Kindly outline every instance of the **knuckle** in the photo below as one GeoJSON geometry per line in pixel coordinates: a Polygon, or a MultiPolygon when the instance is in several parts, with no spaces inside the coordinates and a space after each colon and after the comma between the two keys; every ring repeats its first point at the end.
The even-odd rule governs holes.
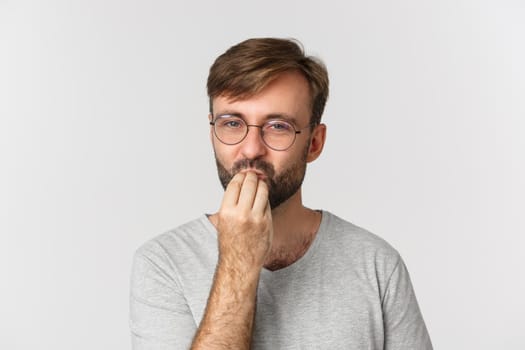
{"type": "Polygon", "coordinates": [[[241,226],[247,225],[251,222],[250,218],[244,215],[240,215],[237,217],[237,221],[241,226]]]}

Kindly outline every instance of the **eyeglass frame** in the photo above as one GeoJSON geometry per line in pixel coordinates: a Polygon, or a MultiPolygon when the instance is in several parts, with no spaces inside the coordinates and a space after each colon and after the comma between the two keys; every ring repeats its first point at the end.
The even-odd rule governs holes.
{"type": "Polygon", "coordinates": [[[261,125],[252,124],[248,124],[241,116],[235,114],[225,113],[214,117],[209,123],[213,128],[214,134],[217,139],[223,144],[231,146],[236,145],[244,141],[247,136],[249,131],[249,127],[254,127],[259,128],[259,133],[264,144],[269,148],[275,151],[285,151],[292,147],[295,142],[297,135],[302,133],[303,130],[310,127],[310,128],[316,124],[315,122],[311,122],[306,126],[297,130],[295,125],[286,119],[278,118],[270,119],[276,121],[281,121],[285,122],[291,126],[294,130],[293,139],[289,146],[283,149],[277,149],[268,145],[264,137],[263,127],[268,121],[265,122],[261,125]],[[246,131],[244,135],[238,142],[232,143],[227,143],[221,140],[217,134],[215,126],[217,119],[229,116],[236,117],[243,121],[246,126],[246,131]]]}

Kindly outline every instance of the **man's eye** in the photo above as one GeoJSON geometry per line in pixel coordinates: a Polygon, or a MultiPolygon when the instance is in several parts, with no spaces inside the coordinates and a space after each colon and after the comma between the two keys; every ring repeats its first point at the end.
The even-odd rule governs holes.
{"type": "Polygon", "coordinates": [[[229,119],[231,120],[225,120],[221,121],[220,126],[225,128],[229,128],[234,129],[243,127],[242,126],[242,122],[238,120],[233,120],[229,119]]]}
{"type": "Polygon", "coordinates": [[[292,126],[285,122],[276,121],[268,123],[266,129],[270,130],[268,131],[279,132],[286,132],[292,130],[292,126]]]}
{"type": "Polygon", "coordinates": [[[226,121],[226,126],[233,127],[239,127],[240,125],[240,123],[236,121],[228,121],[227,123],[226,121]]]}

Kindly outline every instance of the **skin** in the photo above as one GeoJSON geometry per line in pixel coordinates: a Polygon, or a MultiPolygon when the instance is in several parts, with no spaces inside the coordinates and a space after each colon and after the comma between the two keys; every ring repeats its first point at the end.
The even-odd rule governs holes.
{"type": "MultiPolygon", "coordinates": [[[[250,349],[255,311],[257,287],[261,271],[265,267],[271,270],[288,266],[303,256],[315,236],[321,220],[321,214],[303,206],[300,189],[287,200],[271,210],[268,199],[268,175],[258,169],[248,168],[236,173],[226,188],[219,211],[208,218],[218,231],[219,258],[205,313],[193,342],[192,349],[250,349]]],[[[261,125],[271,115],[279,114],[293,117],[298,128],[308,125],[310,118],[310,94],[307,82],[303,76],[296,72],[288,72],[281,75],[257,95],[244,100],[234,101],[224,96],[216,97],[212,103],[215,115],[234,112],[241,114],[249,124],[261,125]]],[[[235,163],[243,159],[260,159],[272,164],[276,174],[280,174],[299,162],[313,162],[320,154],[325,143],[326,125],[320,124],[312,132],[308,129],[298,135],[292,147],[285,151],[275,151],[267,147],[263,142],[258,128],[250,128],[247,137],[237,145],[224,145],[214,137],[212,131],[210,135],[217,160],[227,169],[232,169],[235,163]]]]}

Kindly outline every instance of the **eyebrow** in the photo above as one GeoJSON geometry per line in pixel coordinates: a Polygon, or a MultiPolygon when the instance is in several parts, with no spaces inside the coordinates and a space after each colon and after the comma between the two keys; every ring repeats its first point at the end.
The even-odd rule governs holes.
{"type": "MultiPolygon", "coordinates": [[[[286,121],[293,124],[293,125],[298,126],[298,122],[296,118],[290,115],[283,113],[271,113],[264,116],[264,122],[271,120],[277,119],[286,121]]],[[[246,120],[246,118],[244,114],[234,111],[225,110],[218,113],[213,117],[215,118],[227,115],[229,115],[241,118],[241,119],[246,120]]]]}

